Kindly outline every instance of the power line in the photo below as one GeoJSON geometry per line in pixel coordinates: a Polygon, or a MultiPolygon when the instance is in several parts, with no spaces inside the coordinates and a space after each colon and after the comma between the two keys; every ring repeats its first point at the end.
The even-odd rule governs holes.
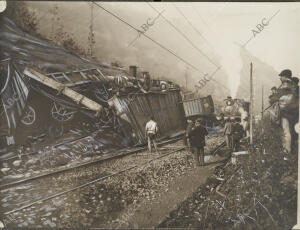
{"type": "Polygon", "coordinates": [[[213,81],[217,83],[223,87],[224,88],[230,91],[232,91],[230,89],[221,83],[212,78],[221,68],[222,67],[218,67],[211,75],[209,80],[213,81]]]}
{"type": "Polygon", "coordinates": [[[190,6],[196,13],[199,17],[203,23],[204,24],[208,27],[209,27],[205,20],[204,19],[201,15],[196,9],[196,8],[190,5],[190,6]]]}
{"type": "MultiPolygon", "coordinates": [[[[205,53],[198,48],[186,35],[180,30],[169,20],[164,16],[162,14],[162,18],[171,26],[181,35],[198,51],[203,55],[206,57],[207,57],[205,53]]],[[[217,67],[217,68],[212,74],[210,77],[210,80],[212,80],[219,84],[226,89],[229,90],[228,88],[219,82],[214,79],[211,78],[218,72],[218,70],[222,67],[217,67]]],[[[154,10],[158,13],[160,12],[153,6],[148,2],[146,3],[154,10]]]]}
{"type": "MultiPolygon", "coordinates": [[[[156,41],[147,35],[143,33],[140,33],[144,36],[162,48],[167,51],[180,60],[194,69],[204,75],[204,72],[201,71],[193,65],[183,59],[173,52],[156,41]]],[[[111,15],[131,28],[138,32],[142,32],[140,31],[130,24],[128,23],[124,20],[108,10],[103,7],[99,4],[95,2],[92,2],[96,5],[111,15]]],[[[228,89],[228,88],[217,81],[213,79],[211,80],[213,80],[224,87],[224,88],[228,89]]],[[[217,65],[217,69],[211,76],[211,77],[222,67],[218,67],[217,65]]]]}
{"type": "MultiPolygon", "coordinates": [[[[193,43],[184,33],[180,30],[169,20],[164,16],[162,14],[162,18],[173,28],[183,37],[188,41],[190,45],[194,47],[197,51],[207,58],[208,58],[209,61],[211,61],[209,57],[193,43]]],[[[154,10],[158,13],[160,12],[148,2],[146,3],[154,10]]],[[[214,62],[213,64],[217,67],[218,67],[214,62]]]]}
{"type": "Polygon", "coordinates": [[[93,1],[94,4],[105,11],[106,12],[114,17],[128,26],[134,30],[141,34],[148,39],[157,45],[171,54],[186,64],[202,74],[204,74],[204,72],[203,72],[196,67],[192,64],[191,64],[187,61],[179,56],[175,53],[158,42],[156,41],[152,38],[141,31],[137,29],[133,26],[115,14],[105,8],[101,5],[96,2],[93,1]]]}
{"type": "Polygon", "coordinates": [[[205,24],[210,31],[214,32],[210,27],[206,21],[205,19],[204,21],[204,19],[201,15],[196,8],[190,5],[191,9],[192,7],[193,9],[196,13],[200,19],[203,23],[204,24],[205,24]]]}
{"type": "MultiPolygon", "coordinates": [[[[181,10],[173,3],[172,3],[175,8],[179,13],[188,23],[199,36],[213,49],[213,47],[208,41],[202,34],[189,20],[181,10]]],[[[218,67],[218,65],[206,55],[207,59],[214,65],[217,67],[218,67]]]]}

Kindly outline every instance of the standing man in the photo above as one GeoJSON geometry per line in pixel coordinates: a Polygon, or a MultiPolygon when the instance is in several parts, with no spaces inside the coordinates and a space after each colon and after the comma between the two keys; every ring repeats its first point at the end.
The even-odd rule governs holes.
{"type": "Polygon", "coordinates": [[[189,134],[192,129],[194,125],[194,122],[190,119],[187,120],[186,136],[186,142],[188,143],[186,143],[190,151],[191,151],[191,146],[189,136],[189,134]]]}
{"type": "Polygon", "coordinates": [[[225,121],[224,132],[223,132],[225,136],[226,143],[228,148],[232,148],[232,137],[231,139],[232,131],[232,125],[231,118],[226,118],[225,121]]]}
{"type": "Polygon", "coordinates": [[[232,145],[233,151],[238,151],[240,146],[240,140],[242,139],[244,130],[243,131],[243,127],[240,123],[241,119],[237,117],[236,119],[235,117],[235,122],[233,124],[232,130],[233,128],[232,137],[232,145]]]}
{"type": "Polygon", "coordinates": [[[275,86],[271,88],[271,92],[273,93],[269,96],[269,101],[270,105],[271,105],[278,101],[279,98],[278,97],[277,89],[275,86]]]}
{"type": "MultiPolygon", "coordinates": [[[[291,152],[292,137],[291,134],[291,123],[293,115],[294,109],[292,106],[293,102],[289,101],[289,96],[293,94],[293,86],[292,75],[292,71],[288,69],[285,69],[279,74],[282,84],[280,89],[278,89],[279,96],[279,106],[280,110],[281,126],[283,131],[283,135],[282,139],[286,154],[291,152]]],[[[297,106],[296,108],[298,111],[298,102],[293,104],[297,106]]]]}
{"type": "Polygon", "coordinates": [[[188,136],[190,140],[191,147],[193,148],[193,153],[195,161],[195,164],[198,166],[204,166],[204,152],[205,140],[205,136],[208,135],[208,132],[206,128],[201,124],[202,120],[201,119],[197,119],[194,126],[189,133],[188,136]]]}
{"type": "Polygon", "coordinates": [[[151,153],[152,152],[152,148],[151,144],[153,143],[156,153],[157,151],[156,137],[158,131],[158,127],[156,122],[154,120],[153,115],[147,123],[146,122],[145,131],[145,136],[147,137],[148,141],[148,149],[151,153]]]}

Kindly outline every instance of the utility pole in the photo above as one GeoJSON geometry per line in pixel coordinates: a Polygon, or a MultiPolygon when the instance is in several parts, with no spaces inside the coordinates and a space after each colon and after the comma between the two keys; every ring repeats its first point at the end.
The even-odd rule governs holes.
{"type": "Polygon", "coordinates": [[[94,27],[93,22],[94,22],[93,7],[94,6],[93,1],[90,6],[90,19],[89,34],[88,38],[89,46],[88,51],[89,49],[89,55],[90,55],[92,59],[93,57],[93,52],[95,41],[94,27]]]}
{"type": "Polygon", "coordinates": [[[185,86],[187,90],[188,80],[188,67],[186,67],[185,76],[185,86]]]}
{"type": "Polygon", "coordinates": [[[250,145],[253,145],[253,111],[254,113],[253,108],[254,108],[253,103],[253,64],[251,61],[250,66],[250,145]]]}
{"type": "Polygon", "coordinates": [[[264,108],[264,86],[262,86],[262,111],[261,114],[262,112],[261,116],[263,116],[260,118],[263,118],[264,108]]]}

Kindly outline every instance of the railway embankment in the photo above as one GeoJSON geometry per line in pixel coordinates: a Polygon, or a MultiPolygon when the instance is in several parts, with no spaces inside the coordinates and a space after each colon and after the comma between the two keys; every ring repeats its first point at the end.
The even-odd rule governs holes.
{"type": "Polygon", "coordinates": [[[254,147],[248,149],[248,157],[240,158],[235,165],[229,163],[222,167],[217,167],[214,172],[208,179],[206,184],[200,186],[190,197],[180,204],[178,208],[170,213],[157,227],[177,228],[220,229],[244,229],[269,230],[290,229],[296,224],[297,202],[297,155],[287,154],[283,152],[281,141],[281,133],[279,128],[266,120],[256,127],[254,138],[254,147]]]}

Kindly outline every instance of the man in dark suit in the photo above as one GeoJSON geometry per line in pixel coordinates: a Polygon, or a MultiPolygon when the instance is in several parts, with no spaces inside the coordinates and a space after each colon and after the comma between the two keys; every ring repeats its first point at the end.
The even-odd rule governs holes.
{"type": "Polygon", "coordinates": [[[232,129],[233,133],[232,131],[232,146],[234,152],[239,151],[240,145],[240,140],[242,139],[244,130],[243,131],[243,127],[240,123],[241,119],[237,117],[237,118],[234,119],[235,123],[234,121],[232,129]]]}
{"type": "Polygon", "coordinates": [[[206,128],[201,124],[202,122],[202,120],[201,119],[197,119],[195,123],[195,125],[191,130],[188,135],[190,142],[190,144],[193,150],[192,152],[194,156],[196,166],[204,166],[204,152],[205,140],[205,136],[208,135],[208,132],[206,128]]]}

